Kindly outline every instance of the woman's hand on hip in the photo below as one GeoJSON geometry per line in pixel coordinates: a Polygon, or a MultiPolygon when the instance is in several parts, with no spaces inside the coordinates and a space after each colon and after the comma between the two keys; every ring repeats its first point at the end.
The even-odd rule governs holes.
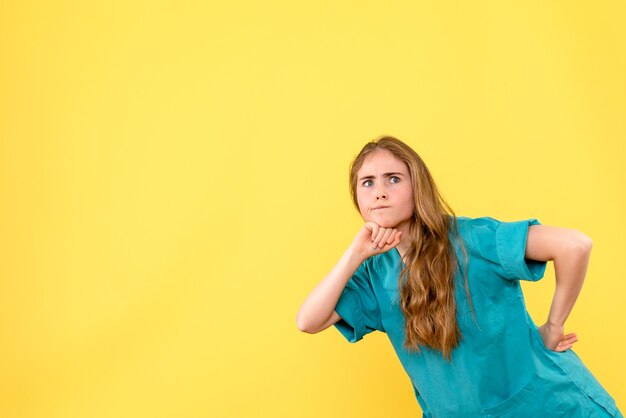
{"type": "Polygon", "coordinates": [[[575,333],[570,333],[564,336],[564,325],[552,325],[545,323],[537,328],[543,340],[545,347],[553,351],[562,352],[572,347],[575,342],[579,340],[575,333]]]}

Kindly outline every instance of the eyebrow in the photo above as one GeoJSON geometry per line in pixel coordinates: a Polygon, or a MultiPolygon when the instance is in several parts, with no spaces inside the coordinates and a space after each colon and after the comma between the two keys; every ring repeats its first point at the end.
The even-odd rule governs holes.
{"type": "MultiPolygon", "coordinates": [[[[389,177],[393,175],[399,175],[404,176],[404,174],[399,172],[388,172],[390,173],[385,173],[384,172],[383,177],[389,177]]],[[[372,175],[368,175],[368,176],[361,177],[359,180],[359,182],[366,179],[373,179],[376,177],[372,175]]]]}

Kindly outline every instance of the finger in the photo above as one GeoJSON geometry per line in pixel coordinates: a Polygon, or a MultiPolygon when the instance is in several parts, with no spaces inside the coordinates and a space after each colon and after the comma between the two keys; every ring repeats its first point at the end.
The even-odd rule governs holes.
{"type": "Polygon", "coordinates": [[[578,338],[569,338],[571,339],[566,339],[561,341],[562,344],[573,344],[573,343],[578,341],[578,338]]]}
{"type": "Polygon", "coordinates": [[[388,228],[385,232],[381,240],[379,245],[381,248],[388,244],[387,242],[390,236],[393,231],[391,228],[388,228]]]}
{"type": "Polygon", "coordinates": [[[374,243],[375,239],[375,238],[378,233],[379,227],[377,224],[373,224],[372,226],[371,233],[371,239],[374,243]]]}
{"type": "Polygon", "coordinates": [[[395,235],[391,244],[394,246],[395,246],[400,243],[401,239],[402,231],[396,231],[395,235]]]}
{"type": "Polygon", "coordinates": [[[557,346],[557,351],[561,352],[565,351],[569,349],[574,345],[572,344],[567,344],[565,345],[561,345],[557,346]]]}
{"type": "Polygon", "coordinates": [[[390,229],[386,228],[380,234],[380,236],[378,242],[377,247],[381,248],[385,246],[386,245],[386,241],[389,230],[390,229]]]}
{"type": "Polygon", "coordinates": [[[396,234],[394,239],[392,243],[390,244],[392,247],[396,247],[400,243],[401,239],[401,232],[400,232],[396,234]]]}
{"type": "Polygon", "coordinates": [[[396,240],[396,236],[398,231],[396,229],[392,229],[389,236],[387,240],[388,244],[393,245],[394,241],[396,240]]]}
{"type": "Polygon", "coordinates": [[[567,349],[573,346],[573,345],[577,340],[577,339],[575,340],[567,340],[559,342],[560,343],[556,346],[559,347],[560,347],[564,349],[567,349]]]}
{"type": "Polygon", "coordinates": [[[374,248],[376,248],[378,243],[378,237],[380,236],[381,232],[384,228],[380,227],[378,227],[375,234],[374,232],[372,235],[372,240],[374,248]]]}
{"type": "Polygon", "coordinates": [[[377,234],[375,239],[374,240],[374,246],[377,247],[378,247],[379,244],[387,229],[388,228],[380,227],[377,234]]]}
{"type": "Polygon", "coordinates": [[[399,234],[402,232],[394,228],[392,231],[388,240],[388,241],[391,245],[397,239],[399,234]]]}

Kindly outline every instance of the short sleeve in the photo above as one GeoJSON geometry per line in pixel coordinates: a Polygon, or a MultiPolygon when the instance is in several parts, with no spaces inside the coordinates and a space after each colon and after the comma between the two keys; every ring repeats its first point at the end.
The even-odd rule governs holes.
{"type": "Polygon", "coordinates": [[[336,305],[335,310],[341,317],[334,325],[340,332],[350,343],[354,343],[360,340],[366,335],[376,330],[383,331],[378,302],[371,283],[372,272],[369,258],[362,263],[347,283],[336,305]]]}
{"type": "Polygon", "coordinates": [[[547,261],[530,260],[525,258],[526,246],[529,225],[542,225],[536,218],[510,222],[500,221],[491,217],[472,218],[469,234],[472,247],[479,257],[491,263],[500,276],[510,280],[518,280],[537,281],[543,277],[547,266],[547,261]]]}

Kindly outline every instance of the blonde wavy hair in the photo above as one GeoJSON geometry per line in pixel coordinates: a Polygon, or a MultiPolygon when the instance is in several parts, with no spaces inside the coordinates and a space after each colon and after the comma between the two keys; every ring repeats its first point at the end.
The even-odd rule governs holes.
{"type": "MultiPolygon", "coordinates": [[[[410,244],[406,253],[406,266],[401,272],[399,279],[400,305],[406,320],[406,336],[404,345],[408,350],[420,352],[420,345],[440,351],[445,359],[451,361],[451,352],[459,343],[462,336],[456,318],[456,303],[454,295],[454,278],[459,264],[448,234],[451,228],[461,247],[465,263],[467,263],[467,253],[462,241],[459,237],[455,214],[440,194],[428,169],[419,155],[409,146],[393,136],[381,136],[365,145],[351,163],[349,172],[350,190],[353,202],[356,208],[360,213],[357,197],[357,174],[367,156],[377,150],[386,149],[406,164],[410,175],[415,207],[409,228],[409,234],[402,240],[409,239],[410,244]]],[[[472,304],[468,286],[467,269],[463,269],[465,281],[465,289],[471,308],[472,304]]]]}

